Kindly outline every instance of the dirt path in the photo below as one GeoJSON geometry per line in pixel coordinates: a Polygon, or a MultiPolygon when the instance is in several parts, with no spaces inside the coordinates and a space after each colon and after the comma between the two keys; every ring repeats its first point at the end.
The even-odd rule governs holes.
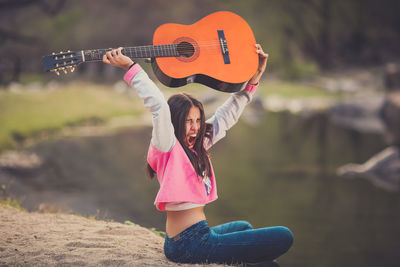
{"type": "MultiPolygon", "coordinates": [[[[11,207],[0,205],[0,266],[53,266],[57,265],[64,266],[204,266],[202,265],[193,265],[175,264],[167,260],[163,253],[163,239],[145,228],[135,225],[125,225],[120,223],[101,221],[68,214],[47,214],[21,211],[11,207]]],[[[209,266],[223,266],[221,265],[205,265],[209,266]]]]}

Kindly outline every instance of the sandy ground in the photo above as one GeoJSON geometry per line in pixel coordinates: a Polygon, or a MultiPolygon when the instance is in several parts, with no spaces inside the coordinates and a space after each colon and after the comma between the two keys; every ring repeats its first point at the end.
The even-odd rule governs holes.
{"type": "Polygon", "coordinates": [[[8,206],[0,205],[0,266],[125,266],[224,266],[215,264],[205,265],[198,265],[176,264],[167,260],[163,253],[163,239],[147,229],[136,225],[125,225],[120,223],[95,220],[74,215],[25,212],[8,206]]]}

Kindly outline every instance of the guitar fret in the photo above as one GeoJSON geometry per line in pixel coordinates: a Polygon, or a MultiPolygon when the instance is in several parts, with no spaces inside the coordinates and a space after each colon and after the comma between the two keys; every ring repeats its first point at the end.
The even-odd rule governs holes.
{"type": "Polygon", "coordinates": [[[123,51],[124,55],[125,55],[131,58],[132,56],[131,50],[123,49],[123,51]]]}
{"type": "Polygon", "coordinates": [[[156,52],[157,50],[157,54],[160,58],[161,57],[163,56],[162,51],[162,47],[158,45],[159,46],[155,46],[156,52]]]}
{"type": "Polygon", "coordinates": [[[172,55],[177,56],[175,52],[174,46],[176,46],[172,44],[170,45],[171,53],[172,55]]]}
{"type": "Polygon", "coordinates": [[[85,59],[85,61],[98,61],[102,60],[103,54],[100,49],[96,49],[92,50],[85,50],[83,51],[83,55],[85,59]]]}
{"type": "Polygon", "coordinates": [[[152,46],[153,56],[151,57],[158,57],[159,56],[157,46],[152,46]]]}

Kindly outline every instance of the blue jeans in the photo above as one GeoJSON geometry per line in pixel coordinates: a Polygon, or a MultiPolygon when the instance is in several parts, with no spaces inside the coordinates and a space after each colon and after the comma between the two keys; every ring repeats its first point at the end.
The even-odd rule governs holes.
{"type": "Polygon", "coordinates": [[[186,229],[175,237],[171,238],[166,235],[164,247],[164,253],[168,259],[175,262],[188,263],[225,263],[229,264],[236,263],[253,263],[271,261],[283,254],[290,248],[293,242],[293,236],[291,232],[288,228],[280,226],[255,229],[246,221],[237,221],[228,223],[214,227],[209,227],[207,221],[201,221],[186,229]]]}

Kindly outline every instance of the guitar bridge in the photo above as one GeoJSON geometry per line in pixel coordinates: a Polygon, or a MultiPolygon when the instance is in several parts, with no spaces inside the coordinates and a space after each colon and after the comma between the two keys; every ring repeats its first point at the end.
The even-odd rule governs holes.
{"type": "Polygon", "coordinates": [[[218,34],[218,36],[221,48],[223,59],[225,64],[230,64],[229,50],[228,47],[227,42],[225,37],[224,32],[223,30],[217,30],[218,34]]]}

